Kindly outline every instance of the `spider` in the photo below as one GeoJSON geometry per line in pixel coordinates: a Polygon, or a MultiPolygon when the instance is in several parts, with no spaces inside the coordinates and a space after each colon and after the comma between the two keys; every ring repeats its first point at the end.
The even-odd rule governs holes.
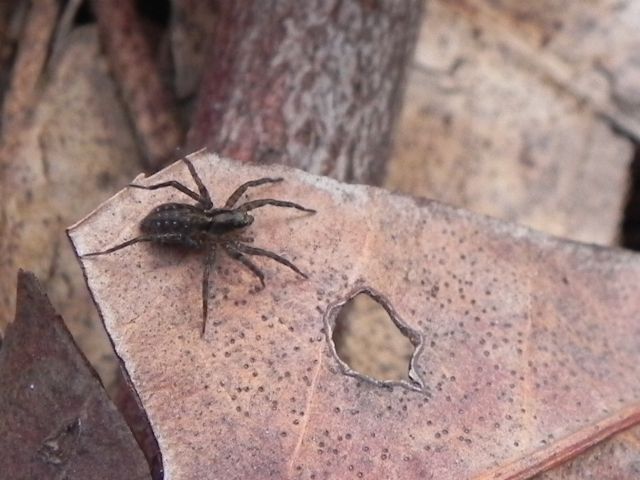
{"type": "Polygon", "coordinates": [[[265,287],[264,275],[260,268],[248,257],[253,255],[268,257],[289,268],[304,278],[309,278],[291,262],[279,255],[264,249],[248,245],[254,239],[238,235],[247,227],[253,223],[254,217],[247,212],[268,205],[297,209],[312,214],[317,212],[292,202],[272,199],[257,199],[235,206],[248,188],[270,183],[282,182],[283,178],[262,178],[246,182],[238,187],[229,197],[222,208],[214,207],[210,195],[189,159],[183,158],[198,189],[198,194],[178,181],[173,180],[147,186],[130,184],[131,187],[149,190],[164,188],[173,188],[197,201],[195,205],[183,203],[164,203],[154,208],[140,223],[141,235],[105,250],[81,255],[82,258],[108,254],[140,242],[151,242],[163,245],[181,246],[193,250],[207,250],[207,255],[204,262],[202,286],[202,310],[203,319],[201,337],[205,335],[208,312],[209,280],[210,272],[215,262],[219,246],[233,259],[238,261],[259,279],[261,288],[265,287]]]}

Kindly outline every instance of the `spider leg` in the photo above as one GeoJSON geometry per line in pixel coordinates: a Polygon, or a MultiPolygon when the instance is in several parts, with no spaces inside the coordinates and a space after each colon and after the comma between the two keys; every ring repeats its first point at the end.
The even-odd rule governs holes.
{"type": "Polygon", "coordinates": [[[204,209],[207,210],[213,207],[213,204],[209,193],[196,171],[195,168],[189,159],[183,157],[183,160],[186,164],[192,177],[198,188],[200,196],[200,202],[204,209]]]}
{"type": "Polygon", "coordinates": [[[245,212],[268,205],[276,206],[280,207],[293,208],[307,212],[312,213],[316,213],[316,210],[306,208],[298,204],[291,202],[272,199],[260,199],[256,200],[250,201],[239,206],[236,210],[243,212],[245,212]]]}
{"type": "Polygon", "coordinates": [[[241,252],[237,248],[233,243],[227,243],[222,245],[228,255],[232,258],[240,262],[254,274],[259,280],[263,289],[265,287],[264,276],[263,272],[247,257],[241,252]]]}
{"type": "Polygon", "coordinates": [[[128,184],[131,187],[148,190],[153,190],[170,187],[174,188],[195,200],[206,210],[212,208],[213,206],[209,193],[197,173],[193,165],[189,160],[185,158],[183,160],[187,165],[192,177],[198,188],[199,194],[177,181],[173,180],[147,186],[136,184],[128,184]]]}
{"type": "Polygon", "coordinates": [[[224,208],[229,208],[233,207],[248,188],[257,186],[262,185],[268,183],[275,183],[279,182],[283,180],[283,178],[270,178],[266,177],[255,180],[249,181],[241,185],[233,192],[225,203],[224,208]]]}
{"type": "Polygon", "coordinates": [[[93,252],[81,255],[80,254],[80,258],[84,258],[94,256],[108,254],[124,248],[137,243],[142,242],[153,241],[156,237],[152,235],[145,235],[143,236],[139,236],[107,249],[103,251],[93,252]]]}
{"type": "Polygon", "coordinates": [[[211,244],[211,248],[207,255],[205,262],[203,271],[202,290],[203,323],[202,326],[201,337],[204,337],[206,330],[206,326],[208,315],[209,280],[211,270],[216,261],[216,246],[211,244]]]}
{"type": "Polygon", "coordinates": [[[199,244],[195,243],[196,244],[185,243],[184,236],[180,233],[165,233],[163,234],[155,234],[139,236],[122,243],[103,251],[96,252],[80,255],[80,258],[82,258],[100,255],[111,253],[121,249],[139,242],[155,242],[161,244],[172,244],[179,243],[191,247],[199,247],[199,244]]]}
{"type": "Polygon", "coordinates": [[[154,190],[162,188],[170,187],[174,188],[187,195],[198,202],[198,203],[202,203],[202,199],[200,195],[190,189],[178,181],[173,180],[147,186],[136,184],[129,184],[130,187],[141,189],[150,190],[154,190]]]}
{"type": "Polygon", "coordinates": [[[234,246],[237,250],[241,252],[249,255],[264,256],[272,259],[279,263],[284,265],[288,267],[303,277],[308,278],[306,274],[299,270],[293,263],[277,254],[264,249],[250,246],[239,243],[235,243],[234,246]]]}

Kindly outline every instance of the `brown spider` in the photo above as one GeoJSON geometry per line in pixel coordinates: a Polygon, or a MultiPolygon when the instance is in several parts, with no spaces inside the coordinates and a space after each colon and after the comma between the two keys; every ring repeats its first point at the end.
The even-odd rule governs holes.
{"type": "Polygon", "coordinates": [[[234,208],[240,198],[248,188],[268,183],[280,182],[284,178],[263,178],[246,182],[238,187],[229,197],[222,208],[215,208],[207,190],[189,159],[184,160],[198,189],[199,193],[193,191],[178,181],[169,181],[147,186],[131,184],[132,187],[148,190],[170,187],[174,188],[194,199],[197,203],[193,205],[182,203],[164,203],[154,208],[140,223],[141,235],[105,250],[81,255],[82,258],[111,253],[139,242],[152,242],[158,244],[180,246],[196,250],[209,250],[204,264],[202,286],[203,325],[201,335],[205,334],[208,310],[209,280],[210,271],[215,262],[218,245],[232,258],[240,262],[260,280],[261,288],[265,286],[264,275],[257,265],[253,263],[247,255],[265,256],[285,265],[303,277],[309,278],[291,262],[275,253],[245,244],[254,240],[237,235],[238,231],[250,226],[254,219],[248,212],[266,205],[293,208],[311,213],[317,212],[292,202],[269,199],[259,199],[246,202],[234,208]]]}

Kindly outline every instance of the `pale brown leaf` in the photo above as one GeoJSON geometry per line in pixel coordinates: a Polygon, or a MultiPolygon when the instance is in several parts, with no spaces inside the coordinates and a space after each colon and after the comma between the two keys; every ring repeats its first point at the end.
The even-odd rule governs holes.
{"type": "MultiPolygon", "coordinates": [[[[639,354],[640,258],[634,254],[558,240],[539,233],[435,203],[397,196],[375,188],[346,185],[280,166],[250,167],[201,152],[190,157],[218,203],[238,184],[255,177],[282,175],[286,182],[251,192],[251,197],[264,196],[289,199],[319,210],[314,217],[276,208],[258,210],[251,231],[256,244],[283,253],[311,276],[306,282],[273,263],[263,262],[268,287],[256,292],[253,276],[227,258],[221,259],[214,274],[211,320],[205,339],[200,338],[202,257],[140,244],[110,255],[82,260],[88,283],[116,348],[135,385],[160,445],[168,477],[189,478],[526,478],[572,456],[640,420],[639,354]],[[393,320],[422,341],[410,376],[417,382],[391,385],[365,379],[347,370],[335,354],[330,334],[341,304],[363,289],[375,293],[392,314],[393,320]]],[[[69,231],[78,254],[100,250],[135,236],[139,220],[158,202],[185,200],[173,191],[144,191],[127,188],[69,231]]],[[[178,162],[146,182],[174,179],[190,182],[185,165],[178,162]]]]}

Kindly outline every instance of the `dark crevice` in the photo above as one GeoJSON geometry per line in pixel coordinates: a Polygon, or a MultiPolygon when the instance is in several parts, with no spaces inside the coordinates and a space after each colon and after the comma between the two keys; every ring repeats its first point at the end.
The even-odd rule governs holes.
{"type": "Polygon", "coordinates": [[[141,449],[149,465],[152,480],[163,480],[164,476],[164,469],[162,455],[160,451],[158,443],[145,410],[126,369],[122,364],[118,372],[117,385],[112,400],[127,423],[133,435],[141,449]]]}
{"type": "Polygon", "coordinates": [[[167,27],[169,23],[171,14],[171,6],[169,0],[137,0],[136,5],[140,16],[149,20],[155,24],[167,27]]]}
{"type": "Polygon", "coordinates": [[[74,18],[74,25],[80,26],[89,24],[93,24],[95,21],[95,17],[88,1],[84,1],[78,9],[76,14],[74,18]]]}
{"type": "Polygon", "coordinates": [[[384,386],[400,385],[413,390],[422,391],[424,387],[414,368],[414,364],[421,351],[422,343],[422,336],[401,320],[396,312],[383,296],[366,288],[360,288],[345,299],[329,309],[326,319],[327,333],[335,355],[344,373],[384,386]]]}
{"type": "Polygon", "coordinates": [[[620,236],[620,242],[623,247],[640,251],[640,144],[635,144],[635,155],[630,167],[629,176],[629,183],[627,199],[625,208],[620,236]]]}

